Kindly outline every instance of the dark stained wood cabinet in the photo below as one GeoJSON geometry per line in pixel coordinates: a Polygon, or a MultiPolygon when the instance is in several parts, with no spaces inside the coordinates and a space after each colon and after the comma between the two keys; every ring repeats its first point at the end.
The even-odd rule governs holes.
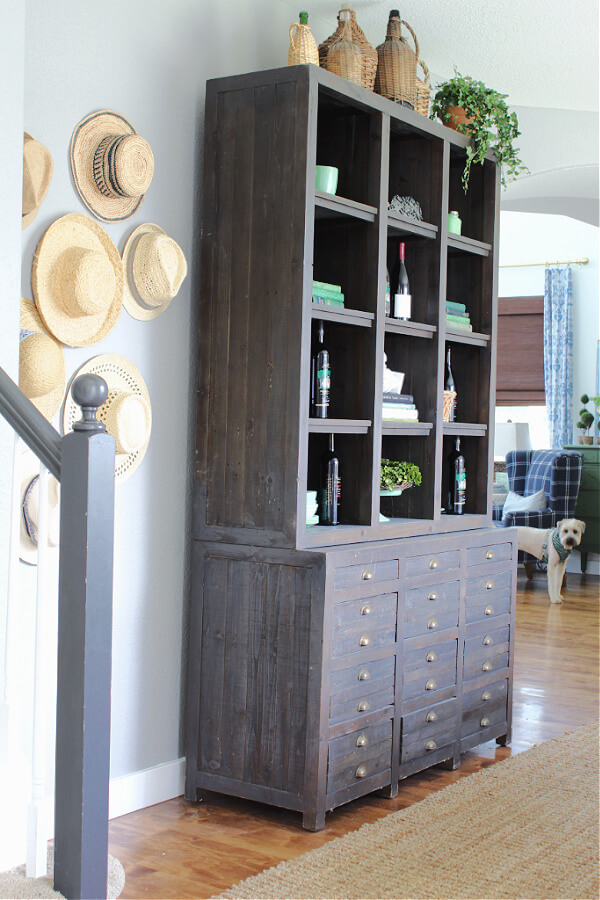
{"type": "Polygon", "coordinates": [[[186,795],[193,800],[202,789],[220,791],[302,811],[305,828],[322,828],[326,811],[378,788],[395,795],[401,778],[439,762],[458,765],[461,752],[487,739],[509,739],[517,532],[491,526],[499,173],[492,158],[474,169],[466,197],[459,183],[467,146],[464,137],[312,65],[209,81],[206,106],[192,602],[190,634],[186,795]],[[342,464],[342,524],[332,527],[306,524],[306,491],[317,488],[318,461],[332,432],[342,464]],[[317,320],[324,321],[333,372],[330,419],[311,419],[309,401],[311,337],[317,320]],[[405,390],[413,394],[421,417],[418,423],[382,422],[383,352],[391,368],[406,372],[405,390]],[[403,240],[414,302],[410,322],[385,317],[385,270],[397,256],[399,240],[403,240]],[[445,514],[446,457],[458,434],[466,461],[469,493],[465,515],[445,514]],[[422,470],[423,484],[397,497],[379,497],[380,457],[415,461],[422,470]],[[457,422],[442,422],[444,359],[450,344],[458,393],[457,422]],[[343,285],[345,308],[323,307],[312,303],[312,279],[343,285]],[[446,327],[445,299],[466,302],[474,331],[468,334],[446,327]],[[314,191],[316,164],[336,165],[340,171],[337,195],[314,191]],[[388,202],[395,194],[412,196],[422,205],[423,221],[388,212],[388,202]],[[460,210],[464,236],[447,234],[448,209],[460,210]]]}

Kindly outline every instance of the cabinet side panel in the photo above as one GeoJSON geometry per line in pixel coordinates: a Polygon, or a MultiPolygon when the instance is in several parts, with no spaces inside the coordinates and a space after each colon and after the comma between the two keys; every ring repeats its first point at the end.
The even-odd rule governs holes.
{"type": "Polygon", "coordinates": [[[263,529],[275,533],[295,533],[298,432],[298,390],[300,347],[306,152],[307,89],[302,89],[303,81],[290,81],[218,93],[213,108],[216,124],[210,131],[213,150],[205,156],[218,175],[208,172],[205,219],[212,227],[203,234],[203,254],[205,284],[203,302],[211,311],[201,319],[211,330],[202,348],[209,356],[200,390],[206,393],[206,436],[198,435],[198,449],[205,454],[205,465],[199,464],[197,489],[201,497],[197,537],[204,526],[263,529]]]}
{"type": "Polygon", "coordinates": [[[204,595],[202,653],[200,680],[200,724],[198,738],[198,771],[229,779],[300,794],[303,786],[306,737],[310,614],[313,577],[311,568],[208,556],[204,563],[204,595]]]}

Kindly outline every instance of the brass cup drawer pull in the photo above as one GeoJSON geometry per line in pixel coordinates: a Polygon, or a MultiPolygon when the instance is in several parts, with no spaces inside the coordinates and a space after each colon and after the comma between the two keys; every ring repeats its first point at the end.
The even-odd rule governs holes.
{"type": "Polygon", "coordinates": [[[494,553],[492,550],[488,550],[485,556],[486,560],[490,560],[494,558],[494,553]]]}
{"type": "Polygon", "coordinates": [[[366,700],[362,700],[358,703],[357,710],[359,712],[365,712],[371,709],[371,705],[369,701],[365,699],[366,700]]]}
{"type": "Polygon", "coordinates": [[[439,567],[439,562],[436,558],[432,558],[430,561],[429,566],[430,569],[435,569],[439,567]]]}
{"type": "Polygon", "coordinates": [[[487,589],[485,590],[489,590],[493,589],[494,585],[494,582],[490,580],[491,581],[486,582],[485,588],[487,589]]]}
{"type": "Polygon", "coordinates": [[[427,599],[432,601],[436,601],[438,598],[438,594],[433,591],[428,594],[427,599]]]}
{"type": "Polygon", "coordinates": [[[369,670],[367,669],[363,669],[359,672],[358,679],[360,681],[367,681],[371,679],[371,675],[369,670]]]}
{"type": "Polygon", "coordinates": [[[369,646],[370,642],[370,638],[368,635],[364,635],[360,637],[359,644],[362,648],[363,647],[369,646]]]}
{"type": "Polygon", "coordinates": [[[437,660],[437,655],[435,651],[430,651],[427,655],[425,660],[429,663],[437,660]]]}
{"type": "Polygon", "coordinates": [[[437,713],[433,710],[431,710],[427,713],[426,718],[426,722],[435,722],[437,719],[437,713]]]}
{"type": "Polygon", "coordinates": [[[486,717],[482,717],[480,721],[481,728],[482,727],[488,727],[490,724],[490,719],[486,717]]]}
{"type": "Polygon", "coordinates": [[[358,737],[356,741],[356,746],[360,748],[366,747],[368,744],[368,740],[367,736],[363,733],[358,736],[358,737]]]}
{"type": "Polygon", "coordinates": [[[428,740],[425,745],[425,749],[428,751],[432,751],[436,749],[437,749],[437,745],[436,741],[432,740],[428,740]]]}
{"type": "Polygon", "coordinates": [[[437,686],[436,682],[434,679],[430,679],[426,681],[425,690],[429,691],[430,690],[434,690],[437,686]]]}
{"type": "Polygon", "coordinates": [[[481,698],[482,701],[488,701],[492,699],[492,693],[486,690],[482,693],[481,698]]]}
{"type": "Polygon", "coordinates": [[[366,766],[365,765],[361,765],[356,769],[355,776],[358,778],[363,778],[367,776],[368,775],[368,771],[366,766]]]}
{"type": "Polygon", "coordinates": [[[492,670],[492,663],[488,661],[487,661],[483,663],[482,667],[482,671],[484,672],[488,672],[492,670]]]}
{"type": "Polygon", "coordinates": [[[438,626],[438,620],[435,618],[433,618],[428,621],[427,626],[428,629],[433,630],[437,628],[438,626]]]}
{"type": "Polygon", "coordinates": [[[490,605],[485,608],[484,613],[487,616],[493,615],[494,611],[494,606],[490,605]]]}
{"type": "Polygon", "coordinates": [[[488,646],[492,644],[493,644],[493,640],[492,636],[488,634],[484,636],[483,642],[483,646],[488,646]]]}
{"type": "Polygon", "coordinates": [[[371,580],[373,577],[373,572],[370,570],[366,569],[362,572],[361,579],[364,580],[371,580]]]}
{"type": "Polygon", "coordinates": [[[360,615],[365,616],[370,615],[372,612],[372,608],[370,605],[366,604],[361,607],[360,611],[360,615]]]}

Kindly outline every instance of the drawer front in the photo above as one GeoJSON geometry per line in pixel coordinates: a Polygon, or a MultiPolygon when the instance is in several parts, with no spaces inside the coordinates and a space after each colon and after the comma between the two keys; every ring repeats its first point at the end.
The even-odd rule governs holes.
{"type": "Polygon", "coordinates": [[[421,739],[433,737],[448,729],[453,723],[456,728],[458,724],[456,721],[458,706],[456,698],[450,698],[403,717],[402,722],[402,742],[408,744],[415,743],[421,739]]]}
{"type": "Polygon", "coordinates": [[[467,717],[463,716],[463,721],[461,725],[461,738],[475,734],[479,731],[483,731],[487,728],[500,724],[506,721],[506,705],[491,709],[472,711],[467,717]]]}
{"type": "Polygon", "coordinates": [[[338,658],[348,654],[361,653],[367,658],[372,651],[394,644],[396,639],[396,626],[394,621],[381,627],[371,627],[371,623],[365,622],[365,627],[349,632],[334,633],[332,645],[332,658],[338,658]]]}
{"type": "Polygon", "coordinates": [[[483,716],[485,710],[494,709],[500,706],[506,706],[508,691],[508,682],[506,678],[488,685],[474,690],[466,691],[463,696],[463,717],[471,713],[475,710],[480,710],[483,716]]]}
{"type": "Polygon", "coordinates": [[[423,602],[419,593],[418,605],[413,605],[415,600],[413,591],[408,591],[404,614],[404,637],[408,638],[435,633],[449,628],[458,627],[458,605],[459,583],[456,581],[456,598],[441,600],[432,600],[423,602]]]}
{"type": "Polygon", "coordinates": [[[501,646],[504,650],[508,649],[508,645],[510,636],[510,627],[507,625],[501,628],[490,629],[490,630],[471,638],[469,638],[465,641],[464,656],[465,662],[474,659],[482,658],[494,653],[494,648],[501,646]]]}
{"type": "Polygon", "coordinates": [[[329,741],[329,770],[340,767],[340,762],[348,764],[365,757],[371,752],[372,748],[382,742],[392,738],[392,720],[388,719],[384,721],[350,733],[329,741]]]}
{"type": "Polygon", "coordinates": [[[408,641],[404,645],[404,663],[405,679],[410,679],[410,673],[426,667],[433,672],[437,663],[443,659],[452,658],[456,659],[457,651],[457,640],[451,640],[432,644],[424,648],[414,649],[407,649],[408,641]]]}
{"type": "Polygon", "coordinates": [[[494,544],[471,548],[467,552],[467,566],[474,566],[491,562],[495,562],[509,560],[512,558],[512,543],[502,543],[500,544],[494,544]]]}
{"type": "Polygon", "coordinates": [[[406,763],[421,758],[426,758],[428,754],[446,747],[450,748],[458,736],[458,729],[456,723],[448,723],[448,727],[434,736],[420,738],[419,741],[403,743],[401,751],[401,763],[406,763]]]}
{"type": "Polygon", "coordinates": [[[393,683],[395,668],[395,657],[394,655],[331,672],[331,678],[330,687],[332,704],[338,703],[364,693],[381,682],[386,686],[393,683]]]}
{"type": "Polygon", "coordinates": [[[378,684],[373,685],[374,690],[366,691],[358,697],[330,705],[330,724],[333,725],[375,712],[393,704],[394,700],[394,687],[393,683],[382,687],[378,684]]]}
{"type": "Polygon", "coordinates": [[[439,584],[413,588],[406,591],[405,607],[410,610],[409,617],[411,618],[420,613],[426,614],[436,609],[436,603],[445,603],[449,604],[448,608],[458,607],[460,592],[460,581],[451,581],[439,584]]]}
{"type": "Polygon", "coordinates": [[[512,574],[509,570],[485,575],[467,577],[466,592],[467,603],[469,598],[490,596],[492,594],[504,593],[510,590],[512,582],[512,574]]]}
{"type": "Polygon", "coordinates": [[[460,559],[458,550],[451,550],[438,553],[432,552],[426,555],[421,555],[407,558],[406,565],[407,578],[411,578],[421,576],[428,573],[435,575],[453,569],[458,568],[460,559]]]}
{"type": "Polygon", "coordinates": [[[402,698],[404,702],[418,698],[423,698],[424,705],[428,702],[428,696],[435,692],[456,684],[457,676],[456,654],[453,656],[437,661],[435,670],[429,669],[422,669],[415,672],[406,672],[402,690],[402,698]]]}
{"type": "Polygon", "coordinates": [[[368,627],[371,622],[376,622],[378,627],[383,623],[396,623],[397,593],[389,593],[370,598],[354,600],[335,604],[333,612],[334,631],[338,632],[355,628],[368,627]]]}
{"type": "Polygon", "coordinates": [[[331,794],[346,787],[356,784],[372,776],[391,769],[391,754],[392,742],[391,738],[369,748],[363,758],[342,764],[333,764],[328,768],[327,787],[327,793],[331,794]]]}
{"type": "Polygon", "coordinates": [[[492,648],[492,652],[484,658],[477,658],[464,662],[463,677],[465,681],[483,675],[496,672],[509,666],[509,653],[508,649],[502,650],[501,648],[507,645],[500,645],[500,648],[492,648]]]}
{"type": "Polygon", "coordinates": [[[466,600],[465,617],[468,624],[488,619],[493,620],[494,617],[510,613],[511,597],[509,593],[502,595],[492,594],[487,597],[478,597],[466,600]]]}
{"type": "Polygon", "coordinates": [[[356,587],[366,583],[370,584],[387,581],[397,580],[399,576],[399,563],[396,559],[373,562],[368,562],[356,565],[340,567],[335,570],[334,583],[335,589],[340,589],[356,587]]]}

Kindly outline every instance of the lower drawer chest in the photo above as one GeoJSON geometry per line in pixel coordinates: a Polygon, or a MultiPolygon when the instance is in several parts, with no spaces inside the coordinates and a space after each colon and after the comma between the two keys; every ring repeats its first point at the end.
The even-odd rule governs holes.
{"type": "Polygon", "coordinates": [[[195,571],[202,573],[193,586],[189,660],[186,797],[196,799],[203,788],[301,811],[305,828],[322,829],[327,811],[377,789],[395,796],[402,778],[439,763],[458,767],[461,753],[486,740],[510,740],[517,547],[515,529],[488,529],[310,551],[265,549],[197,542],[195,571]]]}

